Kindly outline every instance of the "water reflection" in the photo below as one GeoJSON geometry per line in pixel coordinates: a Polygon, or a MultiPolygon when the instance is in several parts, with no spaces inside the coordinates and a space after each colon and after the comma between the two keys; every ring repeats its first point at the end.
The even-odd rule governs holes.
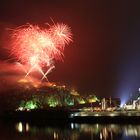
{"type": "Polygon", "coordinates": [[[74,123],[59,125],[40,125],[30,124],[26,122],[18,122],[14,124],[12,124],[0,123],[0,133],[1,131],[0,139],[5,140],[9,139],[20,140],[47,140],[83,140],[87,139],[92,140],[117,140],[117,139],[121,140],[132,139],[136,139],[136,140],[140,139],[140,125],[128,125],[108,124],[82,124],[74,123]]]}
{"type": "Polygon", "coordinates": [[[17,131],[22,133],[23,132],[28,132],[29,130],[29,124],[27,123],[23,124],[22,122],[17,122],[19,123],[16,123],[15,127],[17,131]]]}

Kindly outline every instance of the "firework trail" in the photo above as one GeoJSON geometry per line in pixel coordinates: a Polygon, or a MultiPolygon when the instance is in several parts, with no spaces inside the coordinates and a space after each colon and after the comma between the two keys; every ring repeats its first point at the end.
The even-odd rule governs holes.
{"type": "Polygon", "coordinates": [[[43,75],[42,79],[46,78],[47,80],[47,74],[49,73],[55,68],[54,63],[55,60],[59,60],[62,61],[63,59],[63,55],[65,46],[69,44],[72,40],[72,34],[70,29],[67,25],[63,24],[58,24],[58,23],[51,26],[49,26],[49,29],[45,28],[40,28],[39,26],[35,25],[27,24],[19,27],[14,30],[11,38],[12,40],[12,46],[10,51],[12,56],[14,56],[18,62],[27,67],[26,74],[25,78],[26,77],[34,70],[38,71],[43,75]],[[41,69],[44,67],[48,68],[45,72],[41,69]]]}

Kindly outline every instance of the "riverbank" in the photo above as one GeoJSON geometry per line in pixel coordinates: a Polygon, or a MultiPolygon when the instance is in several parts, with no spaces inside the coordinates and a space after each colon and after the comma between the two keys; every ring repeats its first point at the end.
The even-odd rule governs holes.
{"type": "Polygon", "coordinates": [[[31,111],[13,111],[5,112],[0,115],[1,120],[15,121],[34,122],[56,122],[65,122],[84,123],[120,123],[118,124],[125,123],[140,123],[140,112],[138,111],[125,111],[107,112],[104,111],[100,112],[75,112],[68,110],[35,110],[31,111]]]}

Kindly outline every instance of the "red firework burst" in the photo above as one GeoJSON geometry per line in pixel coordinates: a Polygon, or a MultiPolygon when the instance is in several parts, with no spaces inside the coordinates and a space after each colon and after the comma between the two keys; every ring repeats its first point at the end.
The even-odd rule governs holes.
{"type": "Polygon", "coordinates": [[[34,69],[36,69],[40,71],[43,75],[43,79],[48,73],[48,71],[51,71],[54,66],[53,61],[56,60],[62,60],[62,58],[65,46],[71,42],[72,40],[72,34],[70,29],[67,25],[63,24],[58,24],[58,23],[54,25],[49,27],[49,29],[43,29],[36,25],[30,25],[30,24],[22,26],[14,30],[13,34],[12,35],[12,42],[11,53],[15,58],[16,56],[17,61],[24,65],[28,65],[30,67],[28,71],[27,69],[27,75],[34,69]],[[42,70],[43,65],[47,66],[48,69],[47,70],[45,74],[42,70]]]}

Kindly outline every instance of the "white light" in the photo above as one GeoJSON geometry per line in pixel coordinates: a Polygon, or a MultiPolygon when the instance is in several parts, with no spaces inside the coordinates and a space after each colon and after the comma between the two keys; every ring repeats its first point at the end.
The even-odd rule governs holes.
{"type": "Polygon", "coordinates": [[[23,133],[23,126],[22,122],[19,122],[16,126],[17,131],[21,133],[22,131],[23,133]]]}
{"type": "Polygon", "coordinates": [[[57,135],[56,137],[56,132],[54,132],[54,139],[56,139],[57,135]]]}
{"type": "Polygon", "coordinates": [[[100,140],[102,140],[102,133],[100,131],[100,140]]]}
{"type": "Polygon", "coordinates": [[[94,116],[98,116],[100,115],[96,113],[94,116]]]}
{"type": "Polygon", "coordinates": [[[74,125],[75,124],[71,123],[71,129],[74,129],[74,125]]]}
{"type": "Polygon", "coordinates": [[[73,118],[74,116],[74,114],[70,114],[70,118],[73,118]]]}
{"type": "Polygon", "coordinates": [[[74,113],[74,116],[78,116],[78,113],[74,113]]]}
{"type": "Polygon", "coordinates": [[[116,115],[113,113],[112,112],[109,116],[113,117],[114,116],[116,115]]]}

